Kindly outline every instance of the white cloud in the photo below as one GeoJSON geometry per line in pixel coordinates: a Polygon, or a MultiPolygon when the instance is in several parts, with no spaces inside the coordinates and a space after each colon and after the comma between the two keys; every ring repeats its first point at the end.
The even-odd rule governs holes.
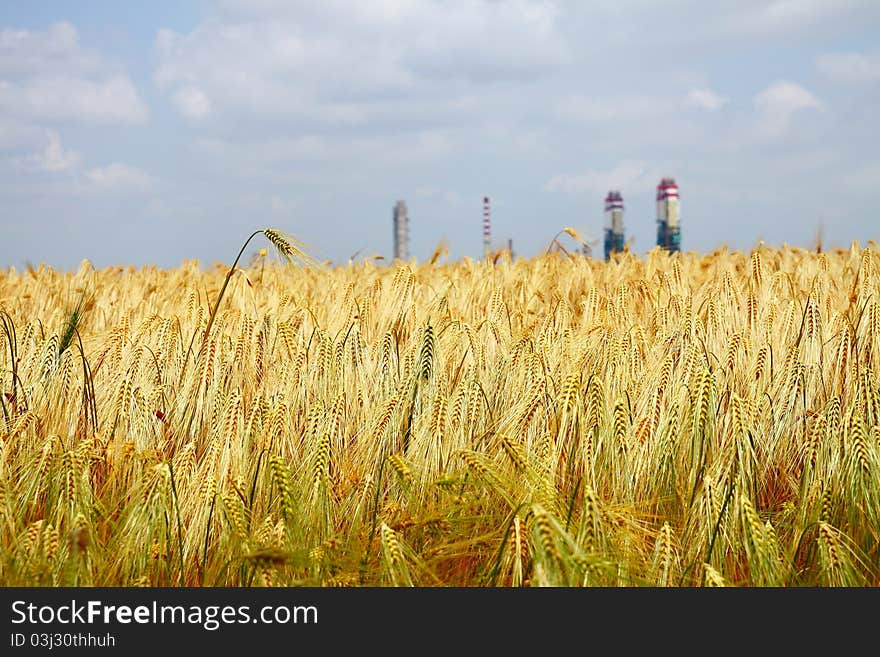
{"type": "Polygon", "coordinates": [[[638,53],[642,61],[652,61],[651,70],[657,71],[660,58],[692,57],[698,61],[707,57],[716,57],[729,47],[739,48],[759,44],[777,48],[795,43],[807,43],[816,38],[836,38],[858,24],[866,30],[880,18],[880,4],[875,0],[716,0],[709,2],[694,0],[679,0],[663,2],[656,0],[596,0],[584,1],[561,0],[558,4],[561,9],[563,30],[580,41],[577,47],[590,50],[605,66],[614,67],[619,59],[627,59],[630,53],[638,53]]]}
{"type": "Polygon", "coordinates": [[[800,111],[808,109],[821,109],[825,106],[814,94],[796,83],[788,81],[778,81],[769,86],[754,97],[753,104],[759,116],[759,130],[764,134],[771,137],[780,136],[788,130],[793,116],[800,111]]]}
{"type": "Polygon", "coordinates": [[[558,101],[555,108],[556,115],[561,119],[579,122],[598,123],[642,119],[666,114],[675,109],[676,103],[669,99],[656,97],[640,96],[611,98],[589,97],[582,94],[577,94],[565,97],[558,101]]]}
{"type": "Polygon", "coordinates": [[[31,123],[55,124],[76,123],[107,125],[115,124],[130,125],[146,122],[149,112],[128,75],[118,66],[81,46],[76,28],[66,21],[51,25],[46,31],[12,30],[7,29],[0,32],[0,113],[31,123]]]}
{"type": "Polygon", "coordinates": [[[450,77],[486,80],[505,79],[521,79],[558,64],[565,56],[563,45],[557,34],[557,21],[562,8],[558,0],[508,0],[504,2],[463,0],[372,0],[368,2],[353,2],[349,0],[327,0],[317,3],[306,0],[221,0],[222,26],[267,23],[288,26],[288,33],[296,36],[284,40],[286,45],[295,45],[296,53],[308,55],[315,44],[321,43],[325,53],[335,48],[340,37],[353,51],[349,54],[353,62],[359,58],[358,53],[366,54],[373,63],[380,61],[435,77],[450,77]]]}
{"type": "Polygon", "coordinates": [[[720,44],[746,40],[772,43],[802,41],[821,35],[831,35],[848,25],[858,22],[866,23],[879,17],[876,0],[716,0],[710,3],[691,0],[681,0],[672,4],[646,0],[628,3],[634,20],[640,21],[646,41],[680,45],[699,44],[716,48],[720,44]]]}
{"type": "Polygon", "coordinates": [[[554,108],[556,116],[562,120],[587,123],[605,123],[656,118],[669,115],[682,109],[697,109],[711,111],[719,110],[728,100],[707,88],[696,88],[690,90],[683,98],[677,99],[672,96],[653,96],[643,95],[604,97],[600,95],[590,96],[583,94],[570,94],[557,101],[554,108]]]}
{"type": "Polygon", "coordinates": [[[855,52],[821,54],[817,59],[817,68],[823,75],[836,82],[855,85],[875,83],[880,80],[880,51],[859,53],[855,52]]]}
{"type": "Polygon", "coordinates": [[[190,86],[186,86],[181,88],[175,92],[172,98],[180,113],[186,117],[192,119],[200,119],[204,118],[211,113],[211,102],[207,95],[198,87],[190,86]]]}
{"type": "Polygon", "coordinates": [[[0,74],[7,76],[37,75],[50,71],[72,73],[86,73],[94,71],[104,66],[100,56],[81,47],[77,29],[67,21],[52,23],[45,31],[37,31],[6,29],[0,30],[0,74]]]}
{"type": "Polygon", "coordinates": [[[306,135],[301,137],[272,139],[264,142],[252,142],[244,143],[214,138],[199,139],[194,144],[194,153],[213,160],[230,159],[243,163],[247,163],[258,160],[272,166],[299,159],[308,160],[320,160],[336,155],[328,138],[317,135],[306,135]]]}
{"type": "Polygon", "coordinates": [[[44,150],[34,158],[34,163],[41,169],[48,172],[59,172],[71,170],[79,164],[81,159],[79,154],[74,151],[67,150],[63,147],[60,137],[57,132],[52,131],[48,135],[48,142],[44,150]]]}
{"type": "Polygon", "coordinates": [[[789,34],[794,31],[812,28],[848,9],[858,8],[868,3],[857,0],[774,0],[770,2],[765,1],[748,6],[744,3],[737,3],[727,17],[727,30],[732,34],[767,36],[778,34],[789,34]]]}
{"type": "MultiPolygon", "coordinates": [[[[39,148],[45,140],[45,130],[8,117],[0,115],[0,152],[22,152],[39,148]]],[[[2,88],[2,82],[0,82],[0,88],[2,88]]]]}
{"type": "Polygon", "coordinates": [[[438,78],[464,78],[474,81],[530,79],[560,64],[565,58],[562,41],[556,36],[557,7],[552,3],[511,0],[504,3],[460,1],[441,3],[429,2],[413,3],[415,20],[401,25],[403,29],[417,29],[419,34],[404,54],[402,61],[418,73],[438,78]]]}
{"type": "Polygon", "coordinates": [[[608,171],[590,170],[576,174],[562,174],[556,175],[546,182],[543,188],[547,191],[574,194],[588,193],[594,195],[602,195],[611,189],[620,189],[624,191],[624,197],[627,189],[645,185],[658,176],[650,170],[646,162],[640,161],[625,161],[608,171]]]}
{"type": "Polygon", "coordinates": [[[701,88],[702,89],[693,89],[689,91],[684,101],[684,106],[688,108],[693,108],[714,111],[720,109],[728,100],[712,91],[713,90],[701,88]]]}
{"type": "Polygon", "coordinates": [[[147,192],[155,185],[155,179],[144,171],[126,164],[116,162],[103,167],[94,168],[86,172],[86,178],[89,184],[89,189],[100,192],[147,192]]]}
{"type": "Polygon", "coordinates": [[[255,166],[273,170],[294,164],[354,161],[367,162],[372,166],[428,160],[448,154],[457,148],[457,142],[446,132],[438,130],[421,130],[415,133],[404,133],[394,136],[332,135],[308,134],[300,137],[237,141],[218,139],[199,139],[194,146],[194,152],[208,159],[225,163],[233,160],[240,167],[255,166]]]}
{"type": "Polygon", "coordinates": [[[0,121],[0,152],[7,151],[10,155],[0,159],[0,164],[7,164],[11,167],[10,171],[30,173],[44,173],[55,174],[72,172],[80,165],[81,157],[78,152],[65,148],[57,131],[36,129],[28,126],[0,121]]]}
{"type": "Polygon", "coordinates": [[[34,121],[53,123],[118,124],[141,124],[147,120],[148,111],[128,77],[123,75],[115,75],[101,80],[90,80],[72,77],[48,77],[32,78],[21,83],[5,83],[0,86],[0,111],[34,121]]]}
{"type": "Polygon", "coordinates": [[[495,2],[412,0],[407,2],[355,3],[334,1],[318,3],[225,3],[226,17],[201,24],[187,35],[161,29],[155,42],[159,63],[153,76],[157,85],[171,96],[179,111],[187,116],[202,115],[208,98],[213,112],[264,118],[310,121],[326,125],[355,125],[391,121],[414,109],[416,122],[429,123],[436,114],[432,103],[453,109],[458,101],[484,91],[484,84],[526,82],[551,74],[565,57],[563,42],[556,32],[557,8],[553,3],[530,0],[495,2]],[[197,88],[200,95],[184,90],[197,88]]]}

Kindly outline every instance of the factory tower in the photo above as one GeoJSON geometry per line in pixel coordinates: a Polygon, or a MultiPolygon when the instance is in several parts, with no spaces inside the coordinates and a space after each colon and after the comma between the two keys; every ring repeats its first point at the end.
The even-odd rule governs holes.
{"type": "Polygon", "coordinates": [[[621,193],[617,190],[613,190],[608,192],[605,202],[605,212],[607,221],[605,231],[605,239],[604,243],[605,259],[609,260],[612,253],[624,251],[624,236],[623,217],[624,207],[621,193]]]}
{"type": "Polygon", "coordinates": [[[406,203],[402,200],[398,200],[393,208],[393,230],[394,258],[404,261],[408,259],[408,219],[406,203]]]}
{"type": "Polygon", "coordinates": [[[657,245],[670,252],[680,252],[680,241],[679,190],[674,178],[665,177],[661,180],[657,188],[657,245]]]}
{"type": "Polygon", "coordinates": [[[490,200],[488,196],[483,196],[483,241],[484,255],[488,255],[490,250],[491,227],[490,222],[490,200]]]}

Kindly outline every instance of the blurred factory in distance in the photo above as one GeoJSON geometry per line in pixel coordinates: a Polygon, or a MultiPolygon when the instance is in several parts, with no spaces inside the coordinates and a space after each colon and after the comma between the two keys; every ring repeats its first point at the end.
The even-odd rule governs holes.
{"type": "Polygon", "coordinates": [[[657,188],[657,245],[670,252],[680,252],[679,193],[678,186],[673,178],[668,177],[662,179],[657,188]]]}
{"type": "MultiPolygon", "coordinates": [[[[680,204],[679,189],[673,177],[663,177],[657,187],[656,202],[657,246],[671,253],[679,252],[681,248],[680,215],[680,204]]],[[[604,260],[610,260],[612,255],[627,250],[624,225],[624,204],[621,190],[609,190],[604,202],[605,221],[604,238],[604,260]]],[[[405,200],[398,200],[393,207],[393,241],[394,259],[408,260],[409,219],[405,200]]],[[[490,198],[484,195],[482,210],[482,240],[484,255],[490,255],[491,228],[490,217],[490,198]]],[[[585,242],[581,253],[590,258],[592,253],[590,244],[585,242]]],[[[513,258],[513,240],[508,238],[507,247],[513,258]]]]}
{"type": "Polygon", "coordinates": [[[605,209],[606,223],[604,245],[604,250],[605,260],[609,260],[612,253],[624,251],[624,238],[623,215],[624,210],[623,199],[620,191],[616,190],[611,190],[607,195],[605,201],[605,209]]]}
{"type": "MultiPolygon", "coordinates": [[[[656,217],[657,227],[657,246],[671,253],[680,251],[681,238],[680,229],[680,212],[679,189],[673,177],[663,177],[657,187],[656,201],[657,213],[656,217]]],[[[625,251],[626,245],[623,221],[624,205],[620,190],[610,190],[605,199],[605,214],[606,218],[604,248],[605,260],[610,260],[612,254],[625,251]]]]}
{"type": "Polygon", "coordinates": [[[398,200],[393,208],[393,243],[394,259],[404,260],[408,260],[408,222],[409,222],[406,203],[402,200],[398,200]]]}

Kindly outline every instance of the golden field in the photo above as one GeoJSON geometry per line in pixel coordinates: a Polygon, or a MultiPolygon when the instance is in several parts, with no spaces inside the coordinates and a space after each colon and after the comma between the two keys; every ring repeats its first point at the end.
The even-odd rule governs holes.
{"type": "Polygon", "coordinates": [[[821,253],[786,247],[743,252],[622,254],[609,263],[556,253],[534,258],[382,265],[367,262],[331,267],[285,264],[267,256],[235,270],[224,289],[229,267],[113,268],[61,272],[45,267],[0,271],[0,585],[218,586],[877,586],[880,578],[880,251],[872,244],[821,253]]]}

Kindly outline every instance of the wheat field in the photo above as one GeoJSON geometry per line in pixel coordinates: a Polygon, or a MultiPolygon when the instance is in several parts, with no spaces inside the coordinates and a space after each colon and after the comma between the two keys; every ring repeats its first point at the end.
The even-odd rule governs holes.
{"type": "MultiPolygon", "coordinates": [[[[332,267],[260,257],[243,266],[97,269],[85,261],[76,273],[39,268],[0,270],[0,584],[16,586],[877,586],[880,572],[880,250],[853,244],[851,248],[819,253],[785,246],[744,252],[619,254],[609,263],[558,253],[512,261],[507,253],[483,260],[381,264],[368,261],[332,267]]],[[[290,243],[265,231],[282,253],[290,243]]]]}

